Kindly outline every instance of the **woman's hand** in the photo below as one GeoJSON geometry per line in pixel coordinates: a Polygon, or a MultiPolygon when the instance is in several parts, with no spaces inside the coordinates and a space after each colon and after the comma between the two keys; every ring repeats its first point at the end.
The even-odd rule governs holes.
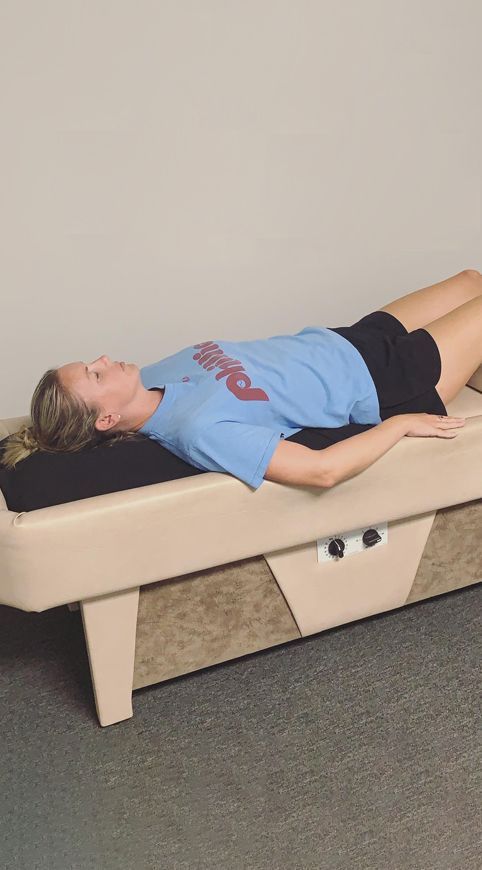
{"type": "Polygon", "coordinates": [[[455,430],[464,426],[467,419],[462,417],[442,416],[425,413],[411,413],[402,415],[406,420],[407,429],[405,436],[452,438],[456,437],[459,433],[455,430]]]}

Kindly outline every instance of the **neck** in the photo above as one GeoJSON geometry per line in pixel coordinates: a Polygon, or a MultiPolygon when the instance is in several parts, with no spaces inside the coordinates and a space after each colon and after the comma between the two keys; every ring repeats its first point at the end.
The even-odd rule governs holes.
{"type": "Polygon", "coordinates": [[[150,388],[148,391],[151,402],[151,407],[148,414],[139,422],[130,428],[134,430],[140,429],[153,414],[157,409],[162,401],[164,396],[165,389],[161,388],[150,388]]]}

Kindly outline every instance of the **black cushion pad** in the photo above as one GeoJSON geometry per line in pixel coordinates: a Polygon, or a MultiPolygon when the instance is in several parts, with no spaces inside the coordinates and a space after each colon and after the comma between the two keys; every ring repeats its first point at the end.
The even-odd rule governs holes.
{"type": "MultiPolygon", "coordinates": [[[[9,510],[16,512],[24,512],[122,490],[140,487],[170,480],[206,473],[181,459],[148,436],[140,434],[132,439],[118,442],[110,446],[106,443],[74,453],[55,454],[37,451],[20,462],[12,470],[1,466],[4,446],[0,440],[0,486],[9,510]]],[[[371,428],[376,424],[350,424],[337,428],[306,428],[285,439],[318,450],[371,428]]]]}

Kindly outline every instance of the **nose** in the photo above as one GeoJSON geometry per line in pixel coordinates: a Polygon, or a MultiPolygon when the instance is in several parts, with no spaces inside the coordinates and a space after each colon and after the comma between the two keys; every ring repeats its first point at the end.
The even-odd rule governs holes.
{"type": "Polygon", "coordinates": [[[90,364],[92,365],[99,364],[99,363],[104,365],[107,366],[110,364],[110,359],[108,355],[102,355],[96,359],[90,364]]]}

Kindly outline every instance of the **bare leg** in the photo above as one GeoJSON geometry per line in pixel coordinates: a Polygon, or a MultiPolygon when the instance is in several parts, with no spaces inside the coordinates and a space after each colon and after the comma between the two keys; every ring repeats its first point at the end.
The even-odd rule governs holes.
{"type": "Polygon", "coordinates": [[[474,298],[482,294],[482,276],[477,270],[467,269],[445,280],[413,292],[399,298],[378,310],[386,311],[392,314],[404,325],[408,332],[422,327],[440,318],[474,298]]]}
{"type": "Polygon", "coordinates": [[[432,335],[436,342],[440,352],[442,363],[442,369],[439,381],[436,385],[436,389],[445,405],[452,401],[482,363],[482,295],[479,295],[451,311],[447,314],[427,324],[423,328],[432,335]]]}

